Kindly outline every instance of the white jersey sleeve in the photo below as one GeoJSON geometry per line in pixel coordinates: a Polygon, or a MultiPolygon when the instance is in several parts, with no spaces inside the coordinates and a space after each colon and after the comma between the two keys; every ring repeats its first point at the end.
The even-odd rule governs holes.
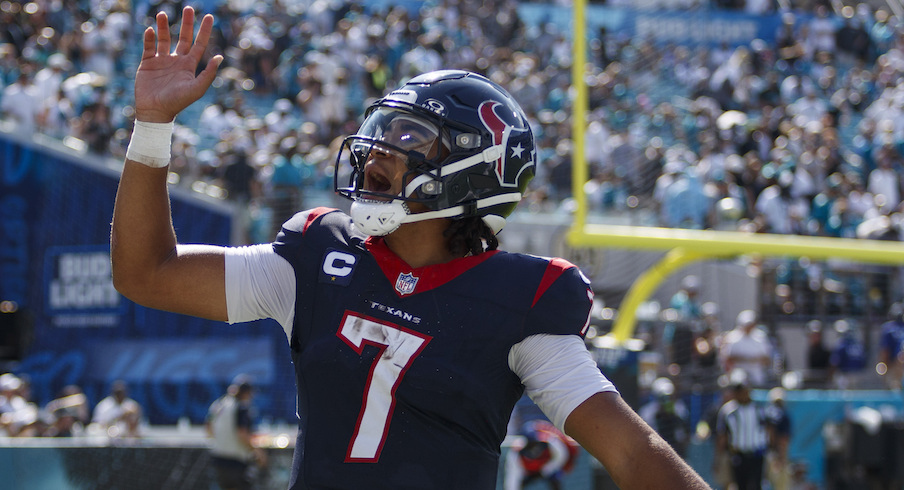
{"type": "Polygon", "coordinates": [[[225,259],[225,280],[228,323],[251,321],[264,318],[272,318],[278,321],[289,339],[291,335],[295,312],[296,280],[293,268],[290,263],[276,253],[271,244],[227,248],[225,259]]]}
{"type": "Polygon", "coordinates": [[[617,392],[616,388],[600,371],[580,337],[576,335],[559,335],[539,334],[530,336],[512,347],[509,354],[509,365],[513,372],[518,375],[525,387],[527,394],[540,408],[557,428],[564,431],[564,423],[573,410],[597,392],[617,392]]]}

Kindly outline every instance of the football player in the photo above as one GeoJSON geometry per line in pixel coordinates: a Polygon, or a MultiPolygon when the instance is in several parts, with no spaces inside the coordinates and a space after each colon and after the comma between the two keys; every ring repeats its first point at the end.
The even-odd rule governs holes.
{"type": "Polygon", "coordinates": [[[506,455],[503,490],[521,490],[535,481],[544,481],[554,490],[560,490],[564,476],[574,468],[579,452],[579,447],[575,441],[563,433],[548,421],[540,419],[528,421],[506,455]]]}
{"type": "Polygon", "coordinates": [[[200,72],[195,72],[212,30],[213,16],[205,15],[193,40],[194,10],[186,6],[175,48],[172,52],[167,16],[161,12],[144,34],[143,55],[135,80],[136,121],[116,199],[111,238],[114,284],[126,297],[146,306],[232,323],[272,317],[284,327],[296,370],[299,424],[290,488],[495,489],[502,440],[515,402],[525,390],[553,422],[603,463],[623,488],[706,488],[706,484],[628,406],[594,363],[584,345],[592,294],[587,280],[575,266],[561,259],[540,258],[498,251],[496,236],[524,192],[537,164],[534,140],[523,111],[504,89],[482,76],[464,71],[443,71],[419,75],[371,106],[359,131],[346,139],[336,163],[336,191],[352,200],[349,214],[323,207],[300,212],[285,223],[274,243],[238,248],[177,244],[171,221],[166,183],[173,120],[180,111],[201,97],[214,78],[222,56],[214,56],[200,72]]]}

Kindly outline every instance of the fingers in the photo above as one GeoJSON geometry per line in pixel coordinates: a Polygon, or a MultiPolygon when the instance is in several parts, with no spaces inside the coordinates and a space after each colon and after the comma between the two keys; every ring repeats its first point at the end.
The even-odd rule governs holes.
{"type": "Polygon", "coordinates": [[[143,48],[142,59],[153,57],[155,53],[156,43],[156,34],[153,28],[148,26],[144,32],[143,39],[143,48]]]}
{"type": "Polygon", "coordinates": [[[168,19],[166,13],[161,11],[157,14],[155,19],[156,21],[157,41],[156,52],[158,56],[165,56],[169,54],[170,44],[170,33],[168,19]]]}
{"type": "Polygon", "coordinates": [[[192,42],[194,23],[194,9],[187,5],[183,10],[178,42],[175,50],[176,54],[188,54],[192,47],[192,42]]]}
{"type": "Polygon", "coordinates": [[[199,84],[203,88],[204,92],[211,85],[215,78],[217,73],[217,70],[223,60],[223,55],[216,55],[210,59],[204,69],[198,75],[196,78],[199,84]]]}
{"type": "Polygon", "coordinates": [[[194,43],[191,47],[191,55],[199,59],[200,59],[207,47],[210,35],[212,31],[214,19],[211,14],[206,14],[202,19],[198,33],[194,43]]]}
{"type": "MultiPolygon", "coordinates": [[[[157,58],[169,59],[169,63],[175,63],[179,66],[184,67],[192,64],[192,72],[207,49],[209,38],[213,29],[214,19],[209,13],[202,18],[197,38],[193,39],[195,12],[193,8],[188,6],[183,9],[183,13],[179,28],[178,40],[174,52],[170,54],[171,40],[171,34],[166,13],[161,11],[155,16],[156,28],[148,27],[144,33],[142,59],[157,58]]],[[[197,77],[197,81],[194,85],[204,91],[212,83],[216,76],[217,69],[223,60],[221,54],[211,58],[204,69],[197,77]]],[[[167,64],[158,66],[157,69],[163,66],[177,66],[167,64]]]]}

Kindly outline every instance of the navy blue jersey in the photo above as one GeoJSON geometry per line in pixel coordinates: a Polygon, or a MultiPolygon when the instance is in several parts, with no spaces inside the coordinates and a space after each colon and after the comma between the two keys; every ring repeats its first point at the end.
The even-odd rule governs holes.
{"type": "Polygon", "coordinates": [[[593,295],[579,270],[567,261],[494,251],[422,268],[411,268],[389,250],[380,238],[368,238],[354,229],[347,214],[321,207],[297,215],[285,224],[273,248],[293,265],[297,282],[296,310],[290,345],[296,372],[300,425],[290,488],[495,489],[500,448],[512,410],[525,389],[507,364],[510,348],[528,336],[539,333],[584,335],[593,295]]]}

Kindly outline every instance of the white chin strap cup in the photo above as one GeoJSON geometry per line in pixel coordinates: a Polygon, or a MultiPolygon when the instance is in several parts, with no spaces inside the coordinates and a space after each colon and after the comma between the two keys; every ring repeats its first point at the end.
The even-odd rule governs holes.
{"type": "MultiPolygon", "coordinates": [[[[440,218],[454,218],[462,215],[465,211],[464,206],[455,206],[451,208],[414,214],[409,214],[409,209],[404,201],[396,199],[392,201],[355,200],[351,205],[350,214],[354,225],[363,233],[370,236],[384,236],[398,229],[401,224],[440,218]]],[[[495,215],[487,215],[482,218],[495,234],[499,233],[506,222],[505,218],[495,215]]],[[[503,202],[515,202],[521,199],[520,193],[513,193],[508,195],[496,196],[483,200],[486,205],[494,205],[503,202]]]]}
{"type": "Polygon", "coordinates": [[[384,236],[398,229],[408,214],[408,209],[403,201],[395,200],[389,202],[362,200],[356,200],[351,204],[350,215],[355,226],[363,233],[370,236],[384,236]]]}

